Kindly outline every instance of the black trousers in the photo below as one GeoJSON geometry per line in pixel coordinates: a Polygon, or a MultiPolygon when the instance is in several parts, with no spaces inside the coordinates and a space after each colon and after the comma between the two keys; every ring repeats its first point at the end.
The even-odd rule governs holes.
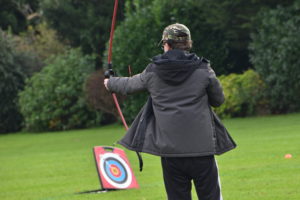
{"type": "Polygon", "coordinates": [[[199,200],[222,200],[221,191],[219,181],[218,170],[216,162],[214,156],[205,156],[203,157],[162,157],[161,160],[163,172],[164,181],[167,194],[169,200],[192,200],[191,194],[192,182],[193,180],[195,188],[199,200]]]}

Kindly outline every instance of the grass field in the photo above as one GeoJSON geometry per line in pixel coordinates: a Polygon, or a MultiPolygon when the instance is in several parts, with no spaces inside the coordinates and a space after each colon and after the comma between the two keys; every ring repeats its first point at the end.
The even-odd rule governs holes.
{"type": "MultiPolygon", "coordinates": [[[[85,191],[99,189],[100,186],[96,171],[92,150],[93,146],[106,145],[111,145],[124,134],[123,128],[117,125],[93,129],[39,134],[21,133],[0,136],[0,200],[83,200],[87,199],[116,200],[159,200],[166,199],[160,165],[160,159],[154,156],[143,154],[144,162],[144,172],[138,172],[138,161],[134,152],[126,151],[128,157],[141,189],[124,190],[97,194],[76,194],[85,191]]],[[[224,121],[228,129],[238,144],[238,148],[217,158],[219,166],[224,200],[300,200],[300,114],[286,115],[254,118],[232,119],[224,121]],[[294,155],[290,160],[283,157],[288,153],[294,155]]],[[[197,199],[194,192],[194,199],[197,199]]]]}

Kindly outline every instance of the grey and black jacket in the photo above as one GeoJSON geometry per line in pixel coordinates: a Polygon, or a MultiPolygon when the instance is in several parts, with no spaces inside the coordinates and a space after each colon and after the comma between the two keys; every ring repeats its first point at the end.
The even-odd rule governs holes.
{"type": "Polygon", "coordinates": [[[132,124],[126,135],[119,142],[120,144],[131,150],[148,153],[165,157],[188,157],[221,154],[236,147],[236,145],[219,119],[212,110],[211,106],[215,107],[221,105],[224,101],[224,96],[221,85],[212,69],[208,60],[199,57],[194,54],[179,50],[171,50],[163,54],[156,56],[143,72],[132,77],[111,77],[108,83],[108,87],[110,91],[118,93],[127,94],[145,90],[149,92],[150,96],[146,104],[141,110],[132,124]]]}

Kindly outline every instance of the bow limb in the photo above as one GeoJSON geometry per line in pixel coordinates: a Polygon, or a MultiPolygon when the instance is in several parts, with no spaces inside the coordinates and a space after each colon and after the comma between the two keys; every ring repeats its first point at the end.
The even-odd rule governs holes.
{"type": "Polygon", "coordinates": [[[115,0],[113,15],[112,20],[111,27],[110,36],[109,43],[108,58],[108,63],[109,67],[113,67],[111,66],[112,62],[112,55],[113,39],[115,27],[116,18],[117,14],[118,4],[118,0],[115,0]]]}
{"type": "MultiPolygon", "coordinates": [[[[116,18],[117,14],[118,4],[118,0],[115,0],[113,15],[112,20],[110,36],[109,42],[108,57],[108,74],[105,74],[106,78],[108,75],[108,77],[114,75],[114,73],[112,69],[112,55],[113,39],[115,27],[116,18]]],[[[125,119],[121,109],[117,98],[115,93],[112,93],[112,96],[115,104],[118,111],[118,113],[126,130],[128,130],[128,126],[125,119]]]]}

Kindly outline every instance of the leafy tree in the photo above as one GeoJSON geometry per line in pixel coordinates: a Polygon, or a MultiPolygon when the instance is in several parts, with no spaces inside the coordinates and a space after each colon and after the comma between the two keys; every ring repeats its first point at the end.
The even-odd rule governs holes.
{"type": "Polygon", "coordinates": [[[287,0],[283,1],[279,0],[233,0],[223,0],[209,1],[207,0],[205,4],[205,9],[207,9],[206,16],[206,21],[217,29],[224,33],[224,38],[222,38],[228,42],[227,51],[228,53],[225,62],[222,67],[226,67],[222,74],[237,73],[241,73],[248,69],[252,67],[249,57],[249,52],[248,47],[251,40],[250,33],[254,32],[257,26],[257,22],[255,17],[260,10],[267,10],[275,7],[279,5],[284,6],[288,6],[292,4],[295,0],[287,0]]]}
{"type": "MultiPolygon", "coordinates": [[[[192,32],[192,37],[194,41],[194,47],[193,51],[209,58],[213,62],[214,68],[218,74],[241,73],[251,67],[249,60],[249,52],[248,47],[250,40],[250,33],[254,31],[256,26],[255,16],[262,9],[274,8],[278,5],[287,6],[292,4],[294,0],[288,0],[284,1],[276,0],[255,0],[251,1],[243,0],[218,0],[214,1],[204,0],[191,0],[183,1],[175,0],[171,1],[163,0],[154,0],[150,1],[133,1],[133,3],[128,3],[126,10],[126,17],[136,16],[140,22],[136,23],[138,27],[142,22],[142,18],[147,18],[155,18],[155,34],[158,28],[161,32],[162,27],[171,23],[180,22],[188,25],[192,32]],[[150,13],[145,12],[150,9],[150,13]]],[[[136,31],[140,33],[142,29],[133,25],[127,31],[136,31]]],[[[146,19],[143,21],[149,24],[146,19]]],[[[145,44],[140,42],[138,45],[145,44]]],[[[122,29],[126,28],[126,24],[122,29]]],[[[142,31],[144,35],[148,35],[142,31]]],[[[150,35],[152,37],[157,35],[150,35]]]]}
{"type": "Polygon", "coordinates": [[[94,57],[82,55],[79,49],[74,49],[52,59],[51,64],[50,64],[43,68],[41,72],[34,74],[31,78],[26,81],[26,87],[20,94],[20,100],[19,102],[22,113],[25,119],[25,129],[32,131],[63,130],[88,127],[99,123],[101,118],[101,113],[91,110],[86,103],[84,88],[84,84],[88,75],[92,72],[94,67],[93,62],[94,57]]]}
{"type": "Polygon", "coordinates": [[[14,50],[12,41],[10,37],[5,34],[0,29],[0,81],[1,79],[0,86],[0,133],[13,132],[20,130],[21,126],[22,118],[17,105],[18,96],[18,92],[23,88],[24,84],[24,76],[21,69],[21,63],[18,62],[18,56],[15,50],[14,50]]]}
{"type": "Polygon", "coordinates": [[[14,36],[15,46],[20,55],[20,62],[23,66],[22,68],[24,72],[27,76],[31,76],[34,73],[40,71],[45,64],[45,61],[52,56],[62,54],[66,51],[67,47],[63,43],[59,41],[55,30],[49,28],[46,23],[41,23],[35,26],[28,26],[27,31],[14,36]]]}
{"type": "Polygon", "coordinates": [[[49,28],[49,26],[44,22],[34,26],[28,26],[26,32],[23,32],[18,35],[20,36],[15,36],[15,39],[17,43],[17,48],[19,51],[26,52],[33,52],[43,61],[54,55],[63,54],[67,47],[59,39],[57,33],[54,29],[49,28]]]}
{"type": "MultiPolygon", "coordinates": [[[[51,27],[57,30],[58,34],[70,42],[73,47],[81,47],[84,53],[88,54],[95,53],[99,56],[102,55],[105,48],[105,44],[109,38],[111,20],[112,16],[114,1],[110,0],[90,0],[86,1],[78,0],[44,0],[41,6],[45,16],[51,27]]],[[[124,1],[119,1],[118,16],[118,22],[123,19],[124,1]]],[[[100,62],[100,57],[96,59],[100,62]]]]}
{"type": "Polygon", "coordinates": [[[0,26],[3,30],[7,30],[11,27],[12,32],[16,34],[25,30],[27,26],[28,22],[27,18],[30,18],[30,15],[37,11],[39,7],[39,1],[37,0],[1,0],[0,3],[0,26]]]}
{"type": "Polygon", "coordinates": [[[290,7],[279,7],[272,10],[261,12],[257,19],[262,23],[257,27],[257,32],[252,35],[252,42],[249,49],[252,51],[251,60],[257,71],[262,77],[266,83],[268,87],[266,95],[269,97],[271,106],[273,112],[278,113],[294,111],[300,108],[299,100],[300,96],[300,81],[299,83],[300,75],[300,62],[299,58],[300,54],[299,50],[300,48],[300,39],[299,35],[300,31],[300,1],[296,1],[294,5],[290,7]]]}

